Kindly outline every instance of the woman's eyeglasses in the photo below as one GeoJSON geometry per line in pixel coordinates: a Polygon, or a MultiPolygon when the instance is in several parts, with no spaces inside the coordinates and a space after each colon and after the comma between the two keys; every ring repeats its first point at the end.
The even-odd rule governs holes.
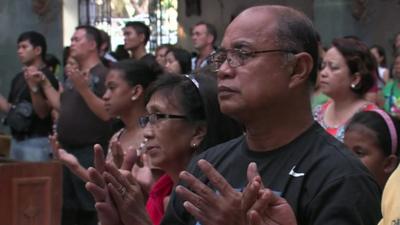
{"type": "Polygon", "coordinates": [[[148,115],[142,116],[139,119],[139,123],[140,127],[145,128],[149,122],[152,125],[156,124],[157,122],[158,121],[162,119],[187,119],[187,117],[183,115],[164,114],[160,113],[153,113],[148,115]]]}

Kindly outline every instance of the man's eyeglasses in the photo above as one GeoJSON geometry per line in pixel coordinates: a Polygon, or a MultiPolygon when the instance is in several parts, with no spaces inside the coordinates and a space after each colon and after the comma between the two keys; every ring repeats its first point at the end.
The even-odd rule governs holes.
{"type": "Polygon", "coordinates": [[[236,68],[243,65],[247,59],[253,57],[258,54],[267,53],[280,52],[296,54],[296,51],[284,49],[276,49],[257,51],[246,51],[241,49],[237,49],[236,48],[232,49],[221,49],[217,50],[214,54],[211,55],[209,60],[211,64],[216,71],[220,68],[225,61],[227,61],[228,65],[232,68],[236,68]]]}
{"type": "Polygon", "coordinates": [[[162,113],[155,113],[144,116],[141,116],[139,119],[139,123],[140,127],[145,128],[149,122],[152,125],[156,124],[160,119],[187,119],[187,117],[183,115],[162,114],[160,114],[162,113]]]}

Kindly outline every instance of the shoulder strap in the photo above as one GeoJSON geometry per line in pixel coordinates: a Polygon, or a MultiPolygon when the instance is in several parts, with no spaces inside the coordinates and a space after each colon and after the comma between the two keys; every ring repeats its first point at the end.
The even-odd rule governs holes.
{"type": "Polygon", "coordinates": [[[27,85],[25,79],[23,78],[24,79],[23,84],[17,93],[18,93],[16,97],[16,103],[19,103],[20,101],[20,99],[23,93],[27,87],[27,85]]]}

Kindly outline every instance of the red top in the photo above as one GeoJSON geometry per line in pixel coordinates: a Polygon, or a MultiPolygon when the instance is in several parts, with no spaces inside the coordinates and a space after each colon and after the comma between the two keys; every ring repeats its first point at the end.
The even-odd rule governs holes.
{"type": "Polygon", "coordinates": [[[169,196],[171,193],[173,185],[173,182],[170,176],[165,174],[161,177],[158,180],[153,186],[150,191],[148,200],[147,201],[146,205],[146,209],[153,223],[153,225],[159,225],[163,217],[165,212],[164,209],[164,201],[165,197],[169,196]]]}

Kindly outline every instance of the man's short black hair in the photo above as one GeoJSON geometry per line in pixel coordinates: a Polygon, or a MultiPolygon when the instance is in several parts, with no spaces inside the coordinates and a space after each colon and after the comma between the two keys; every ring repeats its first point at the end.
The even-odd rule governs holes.
{"type": "Polygon", "coordinates": [[[142,22],[134,21],[130,21],[125,24],[125,27],[129,27],[133,28],[136,32],[138,34],[143,34],[145,38],[144,43],[144,45],[146,45],[150,37],[150,29],[147,25],[142,22]]]}
{"type": "Polygon", "coordinates": [[[102,45],[102,40],[100,31],[96,28],[92,26],[88,25],[81,25],[75,28],[77,29],[74,30],[84,29],[86,33],[86,37],[91,40],[93,40],[95,41],[97,50],[100,51],[101,43],[102,45]]]}
{"type": "Polygon", "coordinates": [[[29,41],[30,44],[34,47],[40,47],[41,49],[41,57],[44,61],[46,54],[47,50],[47,46],[45,37],[40,33],[35,31],[29,31],[22,33],[18,38],[17,43],[19,43],[23,41],[29,41]]]}
{"type": "Polygon", "coordinates": [[[273,6],[271,12],[277,16],[276,36],[275,38],[278,43],[279,47],[295,52],[307,52],[312,57],[313,61],[313,66],[311,71],[309,80],[310,80],[312,84],[315,84],[317,76],[318,66],[319,52],[317,36],[317,33],[312,23],[308,17],[303,13],[294,9],[280,6],[273,6]]]}

